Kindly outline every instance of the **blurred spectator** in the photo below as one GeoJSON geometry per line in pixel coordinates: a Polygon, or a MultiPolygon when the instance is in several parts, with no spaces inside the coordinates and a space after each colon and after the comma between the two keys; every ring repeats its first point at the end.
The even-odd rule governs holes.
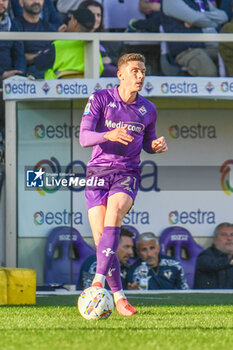
{"type": "Polygon", "coordinates": [[[101,5],[98,1],[92,0],[86,0],[82,1],[78,8],[88,8],[95,16],[95,22],[92,32],[104,32],[103,15],[104,10],[102,4],[101,5]]]}
{"type": "Polygon", "coordinates": [[[147,32],[159,32],[159,27],[161,23],[161,18],[160,14],[161,6],[161,0],[139,0],[139,10],[143,13],[145,14],[146,18],[145,20],[141,19],[140,20],[134,19],[131,20],[126,31],[129,32],[134,32],[138,31],[147,32]]]}
{"type": "MultiPolygon", "coordinates": [[[[228,20],[226,12],[218,9],[207,0],[163,0],[162,5],[162,20],[163,30],[167,33],[217,33],[216,27],[228,20]]],[[[167,44],[171,60],[174,60],[176,64],[186,69],[190,75],[197,76],[217,76],[218,74],[217,68],[218,56],[218,47],[217,43],[180,42],[172,42],[167,44]]]]}
{"type": "MultiPolygon", "coordinates": [[[[57,9],[59,12],[63,20],[66,18],[68,13],[77,9],[78,9],[79,5],[81,4],[83,0],[58,0],[56,5],[57,9]]],[[[103,1],[99,0],[98,2],[102,2],[103,1]]]]}
{"type": "Polygon", "coordinates": [[[229,288],[233,288],[233,224],[225,222],[217,226],[214,232],[213,245],[209,248],[200,253],[197,259],[195,277],[194,288],[204,289],[229,288]]]}
{"type": "MultiPolygon", "coordinates": [[[[159,32],[159,28],[161,23],[161,0],[137,0],[138,8],[140,13],[144,15],[144,18],[139,17],[135,17],[131,19],[125,31],[128,32],[159,32]]],[[[125,52],[138,52],[142,54],[146,57],[146,63],[147,75],[161,75],[160,58],[160,45],[157,43],[142,42],[138,43],[125,43],[125,52]]]]}
{"type": "Polygon", "coordinates": [[[233,1],[231,0],[216,0],[216,4],[219,9],[223,10],[227,13],[229,21],[230,19],[231,21],[232,15],[232,3],[233,1]]]}
{"type": "MultiPolygon", "coordinates": [[[[25,74],[26,69],[26,65],[24,53],[23,44],[21,41],[0,41],[0,75],[2,79],[8,78],[16,74],[25,74]]],[[[9,2],[9,0],[0,0],[0,31],[11,31],[13,32],[18,31],[17,24],[13,23],[9,16],[7,11],[9,2]]]]}
{"type": "Polygon", "coordinates": [[[131,19],[145,19],[145,15],[139,10],[139,0],[113,0],[111,1],[103,0],[104,12],[105,12],[104,19],[105,27],[108,31],[113,32],[122,32],[127,28],[128,24],[131,19]]]}
{"type": "Polygon", "coordinates": [[[139,0],[139,10],[147,15],[149,15],[153,12],[155,12],[160,11],[161,5],[160,7],[161,0],[139,0]]]}
{"type": "MultiPolygon", "coordinates": [[[[233,42],[220,42],[219,44],[219,48],[220,54],[224,62],[226,73],[226,75],[232,77],[233,75],[233,42]]],[[[221,31],[221,33],[233,33],[233,20],[232,18],[231,22],[226,23],[222,28],[221,31]]]]}
{"type": "Polygon", "coordinates": [[[68,12],[76,10],[79,6],[82,1],[83,0],[65,0],[67,1],[62,0],[58,0],[56,4],[57,9],[60,13],[67,14],[68,12]]]}
{"type": "MultiPolygon", "coordinates": [[[[127,275],[129,268],[129,260],[133,255],[133,233],[123,227],[121,230],[119,245],[117,251],[117,255],[119,259],[120,263],[121,273],[121,277],[123,289],[126,289],[127,283],[127,275]]],[[[83,264],[81,268],[80,275],[77,286],[77,289],[82,290],[91,286],[93,278],[94,278],[96,270],[96,255],[95,255],[88,258],[83,264]]]]}
{"type": "MultiPolygon", "coordinates": [[[[78,73],[84,73],[84,42],[76,40],[55,40],[50,46],[50,47],[38,55],[35,59],[35,64],[37,69],[45,72],[44,79],[55,79],[61,72],[70,71],[75,71],[78,73]]],[[[67,32],[90,32],[93,28],[95,21],[95,17],[91,11],[87,9],[79,9],[73,12],[67,26],[67,32]]],[[[104,68],[103,65],[101,55],[99,56],[100,74],[101,74],[104,68]]]]}
{"type": "MultiPolygon", "coordinates": [[[[14,19],[14,22],[19,26],[19,30],[26,32],[54,32],[54,30],[50,24],[39,17],[41,13],[43,8],[44,0],[20,0],[20,3],[23,9],[22,15],[14,19]]],[[[44,78],[44,71],[39,71],[41,70],[36,69],[34,62],[35,57],[41,52],[48,48],[51,42],[45,41],[39,41],[36,40],[32,41],[24,41],[24,49],[26,58],[27,66],[27,73],[34,76],[36,78],[44,78]]]]}
{"type": "Polygon", "coordinates": [[[136,243],[136,247],[137,253],[140,258],[130,269],[128,275],[128,289],[139,289],[140,270],[142,262],[144,260],[149,268],[148,279],[148,290],[167,289],[188,289],[188,287],[182,266],[176,259],[160,254],[160,247],[154,234],[150,232],[145,232],[147,233],[140,234],[138,238],[136,243]]]}
{"type": "MultiPolygon", "coordinates": [[[[104,66],[104,70],[101,76],[116,76],[117,70],[117,63],[122,51],[122,42],[101,42],[100,46],[100,50],[104,66]]],[[[103,6],[99,2],[92,0],[86,0],[80,4],[79,8],[88,8],[95,16],[95,24],[93,28],[92,32],[104,32],[103,18],[104,14],[103,6]]]]}
{"type": "MultiPolygon", "coordinates": [[[[44,5],[41,13],[40,14],[40,18],[49,23],[52,27],[54,31],[57,31],[58,29],[62,24],[62,22],[54,6],[53,2],[50,0],[44,0],[44,5]]],[[[21,0],[11,0],[11,7],[14,17],[18,17],[22,15],[23,11],[22,7],[19,2],[21,0]]]]}

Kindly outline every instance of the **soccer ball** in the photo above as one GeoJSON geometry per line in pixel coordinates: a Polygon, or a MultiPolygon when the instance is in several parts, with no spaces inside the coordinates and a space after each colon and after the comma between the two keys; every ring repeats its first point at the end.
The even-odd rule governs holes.
{"type": "Polygon", "coordinates": [[[77,305],[80,313],[84,318],[88,320],[92,320],[105,319],[109,317],[113,311],[114,305],[113,299],[111,295],[106,289],[99,287],[90,287],[81,292],[79,297],[77,305]]]}

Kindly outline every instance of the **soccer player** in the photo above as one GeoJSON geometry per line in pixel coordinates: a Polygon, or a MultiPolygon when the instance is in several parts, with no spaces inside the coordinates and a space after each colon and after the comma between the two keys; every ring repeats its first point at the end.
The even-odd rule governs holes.
{"type": "Polygon", "coordinates": [[[124,316],[131,316],[137,311],[127,300],[123,291],[121,282],[119,261],[116,253],[120,236],[120,228],[123,218],[133,205],[138,189],[140,178],[140,153],[142,148],[149,153],[161,153],[167,151],[167,145],[164,137],[157,138],[155,128],[157,115],[155,105],[137,93],[142,89],[145,77],[145,58],[140,54],[129,53],[119,58],[117,75],[121,84],[112,89],[106,89],[95,92],[90,97],[83,114],[80,132],[80,143],[82,147],[93,146],[92,157],[87,166],[87,178],[94,177],[104,180],[104,187],[86,187],[85,193],[89,220],[97,250],[97,267],[92,286],[104,287],[106,279],[113,293],[114,299],[118,313],[124,316]]]}

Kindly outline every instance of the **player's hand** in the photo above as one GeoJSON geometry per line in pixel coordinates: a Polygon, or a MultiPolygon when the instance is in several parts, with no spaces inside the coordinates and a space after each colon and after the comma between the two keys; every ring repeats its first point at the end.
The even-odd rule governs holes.
{"type": "Polygon", "coordinates": [[[139,282],[137,281],[133,283],[128,282],[127,287],[129,290],[139,290],[139,282]]]}
{"type": "Polygon", "coordinates": [[[104,138],[110,141],[114,142],[118,142],[125,145],[128,145],[128,143],[132,142],[134,138],[131,135],[127,134],[127,129],[128,125],[123,126],[125,127],[120,128],[116,128],[108,132],[104,135],[104,138]]]}
{"type": "Polygon", "coordinates": [[[167,151],[168,149],[166,142],[164,137],[163,136],[157,139],[153,140],[151,145],[153,150],[154,150],[155,153],[162,153],[167,151]]]}

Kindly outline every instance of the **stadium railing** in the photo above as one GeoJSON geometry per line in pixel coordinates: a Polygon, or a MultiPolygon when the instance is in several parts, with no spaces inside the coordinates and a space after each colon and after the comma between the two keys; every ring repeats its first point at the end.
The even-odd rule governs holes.
{"type": "Polygon", "coordinates": [[[85,78],[99,78],[99,63],[97,59],[99,52],[99,45],[100,41],[112,41],[137,42],[156,42],[154,43],[167,42],[233,42],[233,33],[228,34],[194,34],[160,33],[68,33],[48,32],[44,33],[34,32],[0,32],[0,40],[11,40],[36,41],[34,40],[43,41],[66,40],[82,40],[86,42],[85,49],[85,78]]]}

